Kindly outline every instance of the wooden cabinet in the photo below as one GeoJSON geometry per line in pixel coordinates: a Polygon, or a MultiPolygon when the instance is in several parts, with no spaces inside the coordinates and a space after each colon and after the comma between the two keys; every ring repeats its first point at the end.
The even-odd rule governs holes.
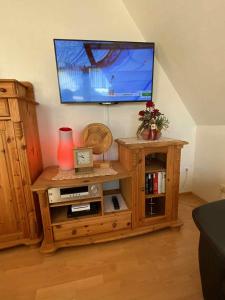
{"type": "Polygon", "coordinates": [[[149,226],[154,228],[154,225],[161,225],[160,227],[178,227],[182,224],[178,218],[178,202],[181,149],[186,142],[166,138],[154,141],[142,141],[134,138],[132,139],[121,139],[117,140],[118,145],[120,162],[127,170],[134,170],[135,198],[134,222],[134,227],[144,227],[149,226]]]}
{"type": "Polygon", "coordinates": [[[117,139],[119,154],[119,162],[111,162],[113,169],[117,172],[115,175],[101,176],[95,176],[91,175],[87,177],[61,180],[53,180],[53,177],[58,173],[58,168],[52,167],[47,168],[32,186],[33,191],[37,193],[39,198],[41,209],[44,233],[44,239],[41,248],[42,253],[54,252],[57,248],[79,245],[90,244],[114,240],[146,233],[156,230],[168,227],[178,228],[183,224],[178,218],[178,202],[180,159],[181,149],[186,142],[169,139],[163,139],[156,141],[142,141],[135,139],[117,139]],[[96,203],[98,208],[92,215],[77,217],[72,217],[68,215],[68,207],[74,204],[86,204],[96,203]],[[107,206],[111,199],[110,194],[118,193],[122,196],[125,203],[125,210],[117,210],[108,211],[107,206]],[[99,184],[101,192],[96,197],[90,196],[86,196],[84,200],[80,198],[80,190],[92,184],[99,184]],[[109,193],[103,189],[104,183],[116,180],[119,181],[119,189],[109,193]],[[58,189],[59,194],[62,192],[63,197],[55,202],[49,201],[48,194],[50,188],[58,189]],[[151,180],[156,174],[158,175],[157,186],[151,186],[147,179],[151,180]],[[77,191],[78,195],[73,194],[74,187],[78,187],[77,191]],[[68,189],[68,194],[65,199],[65,189],[68,189]]]}
{"type": "Polygon", "coordinates": [[[41,229],[38,212],[38,202],[34,200],[31,190],[31,185],[33,182],[42,171],[42,164],[37,124],[35,108],[36,104],[34,100],[32,85],[28,83],[23,83],[13,80],[0,80],[0,249],[21,244],[34,244],[40,242],[41,229]]]}

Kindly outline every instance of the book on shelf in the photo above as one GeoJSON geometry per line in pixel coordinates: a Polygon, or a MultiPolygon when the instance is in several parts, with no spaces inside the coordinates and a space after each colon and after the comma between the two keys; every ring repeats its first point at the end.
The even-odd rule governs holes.
{"type": "Polygon", "coordinates": [[[158,172],[154,172],[156,173],[153,173],[153,194],[158,194],[158,172]]]}
{"type": "Polygon", "coordinates": [[[158,189],[157,193],[160,194],[162,193],[162,172],[158,172],[158,189]]]}
{"type": "Polygon", "coordinates": [[[152,194],[153,192],[153,174],[149,173],[148,175],[149,187],[149,194],[152,194]]]}
{"type": "Polygon", "coordinates": [[[153,192],[153,174],[149,173],[147,174],[145,174],[145,190],[146,194],[152,194],[153,192]]]}
{"type": "Polygon", "coordinates": [[[149,192],[149,183],[148,178],[149,174],[145,174],[145,193],[148,194],[149,192]]]}
{"type": "Polygon", "coordinates": [[[160,173],[162,173],[161,191],[161,193],[165,193],[166,191],[166,172],[164,171],[160,173]]]}

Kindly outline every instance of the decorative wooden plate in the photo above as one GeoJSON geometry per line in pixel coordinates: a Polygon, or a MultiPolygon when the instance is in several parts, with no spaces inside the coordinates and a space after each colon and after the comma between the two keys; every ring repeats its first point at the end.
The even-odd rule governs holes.
{"type": "Polygon", "coordinates": [[[109,128],[105,125],[101,123],[93,123],[86,126],[81,134],[81,138],[85,147],[93,147],[93,153],[96,154],[101,154],[107,151],[110,147],[113,141],[112,133],[111,132],[109,128]]]}

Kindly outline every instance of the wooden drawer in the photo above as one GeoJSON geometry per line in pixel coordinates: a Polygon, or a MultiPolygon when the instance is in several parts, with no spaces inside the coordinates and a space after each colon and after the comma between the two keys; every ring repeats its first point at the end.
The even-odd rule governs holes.
{"type": "Polygon", "coordinates": [[[16,81],[7,81],[3,80],[5,81],[0,81],[0,98],[3,97],[17,97],[15,96],[21,97],[25,97],[26,95],[26,87],[18,82],[16,81]]]}
{"type": "Polygon", "coordinates": [[[106,232],[110,232],[122,229],[126,229],[131,228],[131,212],[125,212],[127,213],[115,214],[110,216],[106,216],[102,217],[79,221],[76,221],[59,225],[54,225],[53,228],[54,240],[62,240],[79,237],[84,236],[88,236],[92,235],[106,232]]]}
{"type": "Polygon", "coordinates": [[[8,100],[3,98],[0,98],[0,117],[6,117],[10,115],[9,111],[8,100]]]}

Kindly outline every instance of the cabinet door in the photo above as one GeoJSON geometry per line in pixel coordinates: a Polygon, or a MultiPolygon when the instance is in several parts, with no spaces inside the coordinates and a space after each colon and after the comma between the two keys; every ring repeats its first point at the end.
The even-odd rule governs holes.
{"type": "MultiPolygon", "coordinates": [[[[16,195],[16,190],[14,175],[20,176],[14,172],[16,172],[15,166],[13,165],[15,160],[17,160],[15,143],[14,139],[12,135],[13,131],[12,129],[12,125],[10,121],[0,121],[0,242],[10,242],[19,239],[23,238],[23,225],[21,221],[23,217],[20,213],[20,208],[18,204],[18,195],[16,195]]],[[[20,199],[22,203],[23,199],[20,199]]]]}
{"type": "Polygon", "coordinates": [[[172,174],[171,169],[171,164],[172,154],[168,147],[161,147],[159,148],[151,148],[142,150],[142,158],[141,163],[139,166],[139,185],[140,189],[139,196],[139,221],[141,225],[155,224],[163,222],[169,221],[171,216],[171,210],[170,183],[171,178],[172,174]]]}

